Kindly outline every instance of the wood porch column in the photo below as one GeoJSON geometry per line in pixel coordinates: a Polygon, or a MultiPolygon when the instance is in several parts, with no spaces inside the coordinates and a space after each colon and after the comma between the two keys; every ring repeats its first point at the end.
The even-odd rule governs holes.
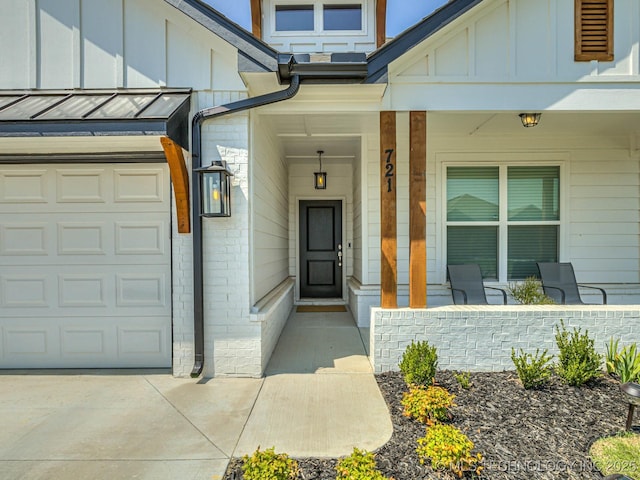
{"type": "Polygon", "coordinates": [[[426,111],[411,111],[410,116],[410,151],[409,206],[410,211],[409,224],[410,243],[409,262],[409,308],[427,308],[426,246],[426,111]]]}
{"type": "Polygon", "coordinates": [[[175,197],[178,233],[190,233],[190,210],[189,187],[189,176],[181,147],[168,137],[161,137],[160,139],[168,164],[175,197]]]}
{"type": "Polygon", "coordinates": [[[381,308],[397,308],[397,243],[396,180],[396,111],[382,111],[380,115],[380,146],[381,226],[381,308]]]}

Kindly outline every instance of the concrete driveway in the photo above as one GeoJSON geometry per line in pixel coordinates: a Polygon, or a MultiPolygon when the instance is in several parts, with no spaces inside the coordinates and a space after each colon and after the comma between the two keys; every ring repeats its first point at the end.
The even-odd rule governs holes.
{"type": "Polygon", "coordinates": [[[62,371],[40,372],[11,372],[0,377],[0,478],[5,479],[139,479],[219,479],[223,476],[230,457],[239,439],[263,383],[263,379],[212,379],[206,380],[177,379],[168,374],[149,372],[130,372],[119,370],[115,372],[99,371],[66,373],[62,371]]]}
{"type": "Polygon", "coordinates": [[[388,410],[371,370],[362,336],[349,313],[312,314],[293,312],[283,331],[264,378],[258,379],[225,378],[203,379],[178,379],[166,372],[150,371],[0,371],[0,479],[93,480],[141,479],[164,480],[218,480],[223,477],[230,458],[252,453],[259,445],[264,449],[272,447],[293,457],[337,457],[350,454],[354,447],[371,451],[385,444],[393,432],[388,410]]]}

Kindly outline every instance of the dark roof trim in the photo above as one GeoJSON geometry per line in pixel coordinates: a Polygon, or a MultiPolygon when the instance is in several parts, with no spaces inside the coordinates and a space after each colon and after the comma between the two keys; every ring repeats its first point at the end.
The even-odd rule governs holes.
{"type": "Polygon", "coordinates": [[[62,90],[0,91],[0,137],[102,136],[166,135],[185,149],[189,149],[188,136],[191,89],[158,89],[79,90],[62,90]]]}
{"type": "Polygon", "coordinates": [[[339,56],[332,56],[332,59],[337,61],[325,62],[311,62],[309,56],[305,54],[294,55],[288,54],[280,54],[278,60],[278,75],[280,83],[285,83],[295,76],[299,76],[303,79],[305,83],[328,83],[332,84],[343,83],[362,83],[367,75],[367,64],[364,58],[353,61],[340,61],[346,59],[339,56]]]}
{"type": "Polygon", "coordinates": [[[268,45],[200,0],[165,0],[165,1],[221,38],[238,49],[240,72],[275,72],[277,67],[277,52],[268,45]]]}
{"type": "Polygon", "coordinates": [[[406,30],[394,39],[368,56],[368,77],[365,83],[387,83],[387,70],[389,64],[432,35],[442,29],[484,0],[450,0],[449,2],[414,26],[406,30]]]}

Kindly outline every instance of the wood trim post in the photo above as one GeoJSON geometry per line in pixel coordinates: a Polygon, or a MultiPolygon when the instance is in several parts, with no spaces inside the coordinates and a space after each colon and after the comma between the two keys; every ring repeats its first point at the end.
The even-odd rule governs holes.
{"type": "Polygon", "coordinates": [[[396,111],[382,111],[380,115],[380,159],[381,239],[381,308],[397,308],[397,232],[396,169],[396,111]]]}
{"type": "Polygon", "coordinates": [[[387,0],[377,0],[376,7],[376,37],[377,49],[386,43],[386,22],[387,0]]]}
{"type": "Polygon", "coordinates": [[[250,7],[251,7],[252,29],[253,35],[259,39],[262,39],[262,0],[251,0],[250,7]]]}
{"type": "Polygon", "coordinates": [[[189,176],[182,150],[180,146],[168,137],[161,137],[160,139],[168,164],[175,197],[176,210],[178,233],[190,233],[191,229],[190,220],[189,176]]]}
{"type": "Polygon", "coordinates": [[[410,116],[410,148],[409,207],[410,211],[409,218],[410,251],[409,256],[409,308],[427,308],[426,238],[426,111],[411,111],[410,116]]]}

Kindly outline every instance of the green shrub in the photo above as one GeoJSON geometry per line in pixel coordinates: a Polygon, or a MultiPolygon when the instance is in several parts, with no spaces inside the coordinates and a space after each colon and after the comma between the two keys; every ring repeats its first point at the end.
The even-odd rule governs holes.
{"type": "Polygon", "coordinates": [[[523,282],[515,283],[511,283],[508,288],[510,295],[517,301],[522,304],[530,305],[533,304],[554,304],[555,302],[549,297],[543,293],[541,282],[534,276],[526,278],[523,282]]]}
{"type": "Polygon", "coordinates": [[[298,478],[299,470],[297,462],[284,453],[276,454],[274,447],[261,451],[259,447],[250,458],[247,454],[243,458],[243,467],[242,465],[243,477],[246,480],[293,480],[298,478]]]}
{"type": "Polygon", "coordinates": [[[466,371],[468,372],[453,372],[453,375],[456,380],[460,386],[464,389],[468,389],[471,387],[470,372],[466,371]]]}
{"type": "Polygon", "coordinates": [[[419,421],[428,425],[432,425],[440,421],[445,421],[448,417],[448,408],[455,405],[453,401],[455,397],[442,387],[431,386],[427,387],[422,386],[412,385],[409,391],[404,394],[401,402],[404,408],[403,415],[417,419],[419,421]]]}
{"type": "Polygon", "coordinates": [[[552,365],[549,363],[554,356],[548,354],[546,348],[541,355],[538,348],[535,354],[525,353],[521,348],[519,356],[512,347],[511,357],[516,369],[519,378],[522,384],[525,389],[533,389],[540,388],[549,382],[552,372],[552,365]]]}
{"type": "Polygon", "coordinates": [[[430,346],[428,341],[414,343],[413,341],[406,349],[399,364],[400,369],[403,374],[406,383],[426,386],[432,384],[435,376],[437,365],[437,351],[436,347],[430,346]]]}
{"type": "Polygon", "coordinates": [[[426,436],[419,439],[417,451],[421,464],[430,459],[432,469],[437,470],[448,469],[461,478],[466,471],[480,474],[482,468],[481,464],[483,458],[481,454],[472,454],[474,444],[464,433],[449,424],[438,424],[427,428],[426,436]]]}
{"type": "Polygon", "coordinates": [[[560,351],[557,369],[559,376],[569,385],[576,386],[580,386],[601,376],[601,372],[602,356],[595,351],[593,339],[589,338],[588,331],[581,335],[581,329],[574,329],[571,335],[566,329],[561,319],[561,329],[556,326],[556,342],[560,351]]]}
{"type": "Polygon", "coordinates": [[[608,374],[614,374],[616,370],[616,366],[619,359],[619,340],[612,337],[609,342],[606,346],[606,351],[605,362],[606,370],[608,374]]]}
{"type": "Polygon", "coordinates": [[[338,463],[336,467],[337,475],[335,480],[390,480],[377,470],[374,454],[355,448],[350,456],[342,458],[338,463]]]}
{"type": "Polygon", "coordinates": [[[640,381],[640,353],[638,352],[636,343],[623,347],[621,351],[618,350],[619,341],[612,338],[607,346],[606,363],[607,372],[610,374],[615,374],[619,379],[621,383],[634,382],[640,381]]]}

